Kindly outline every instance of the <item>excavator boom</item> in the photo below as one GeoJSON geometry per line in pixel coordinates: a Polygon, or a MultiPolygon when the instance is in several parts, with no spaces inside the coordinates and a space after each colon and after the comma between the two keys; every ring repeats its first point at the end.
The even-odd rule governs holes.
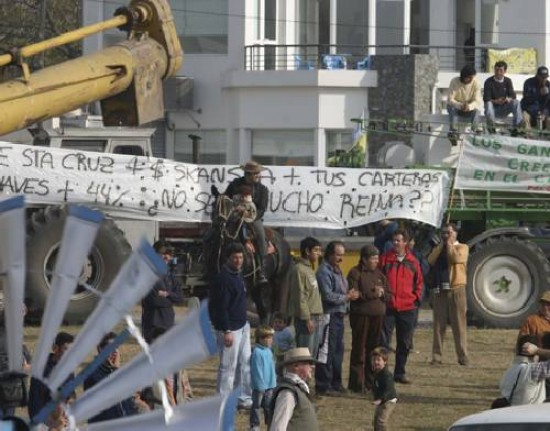
{"type": "Polygon", "coordinates": [[[182,62],[182,52],[170,8],[166,0],[133,0],[128,7],[117,10],[115,18],[61,35],[55,38],[19,49],[12,50],[10,54],[0,56],[0,65],[17,64],[22,67],[23,77],[0,84],[0,136],[52,117],[58,116],[92,102],[101,101],[104,124],[108,126],[136,126],[164,117],[162,81],[176,74],[182,62]],[[56,46],[75,41],[94,33],[115,27],[128,31],[128,40],[86,56],[71,60],[31,73],[24,59],[56,46]]]}

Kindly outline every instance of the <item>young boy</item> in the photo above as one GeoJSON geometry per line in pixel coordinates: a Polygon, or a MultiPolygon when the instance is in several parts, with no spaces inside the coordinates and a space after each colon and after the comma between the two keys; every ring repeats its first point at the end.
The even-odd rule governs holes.
{"type": "Polygon", "coordinates": [[[393,375],[387,368],[388,356],[388,351],[382,347],[376,347],[371,354],[371,360],[374,377],[373,391],[374,399],[373,403],[376,407],[374,417],[374,431],[384,431],[388,429],[387,425],[390,417],[396,405],[397,399],[397,394],[395,389],[393,375]]]}
{"type": "Polygon", "coordinates": [[[295,339],[294,335],[288,325],[286,316],[279,312],[275,312],[273,320],[273,327],[275,331],[273,338],[273,347],[272,347],[275,357],[277,365],[283,360],[285,352],[296,347],[295,339]]]}
{"type": "Polygon", "coordinates": [[[265,424],[271,423],[272,409],[271,405],[272,403],[273,392],[276,386],[276,377],[273,353],[271,349],[273,341],[274,329],[267,325],[261,325],[256,330],[255,336],[256,340],[256,344],[251,356],[250,362],[252,394],[252,408],[250,414],[250,431],[260,431],[260,410],[263,408],[265,424]]]}

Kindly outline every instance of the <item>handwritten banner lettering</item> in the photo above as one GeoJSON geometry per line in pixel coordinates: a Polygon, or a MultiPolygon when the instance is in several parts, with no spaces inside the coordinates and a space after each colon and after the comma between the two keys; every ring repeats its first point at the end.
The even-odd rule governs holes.
{"type": "MultiPolygon", "coordinates": [[[[242,170],[237,166],[207,165],[201,166],[148,157],[96,153],[72,150],[21,145],[0,142],[0,190],[3,195],[24,194],[30,204],[48,204],[79,203],[99,208],[114,216],[165,221],[209,222],[213,200],[210,189],[213,185],[223,192],[232,180],[242,175],[242,170]]],[[[438,226],[447,204],[449,177],[445,172],[433,170],[395,170],[268,166],[262,173],[262,181],[270,191],[269,205],[265,215],[265,223],[274,226],[311,226],[329,228],[343,228],[357,226],[385,218],[407,218],[438,226]]]]}
{"type": "Polygon", "coordinates": [[[459,162],[455,187],[461,189],[497,190],[515,192],[525,192],[550,193],[550,142],[529,140],[504,136],[473,136],[465,140],[462,153],[459,162]]]}

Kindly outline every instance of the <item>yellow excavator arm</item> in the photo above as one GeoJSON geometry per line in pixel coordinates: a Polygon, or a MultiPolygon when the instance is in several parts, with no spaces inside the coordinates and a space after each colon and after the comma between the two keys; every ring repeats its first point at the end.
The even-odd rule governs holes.
{"type": "Polygon", "coordinates": [[[10,64],[18,64],[22,69],[22,77],[0,84],[0,136],[52,117],[58,116],[92,102],[100,101],[105,126],[136,126],[164,117],[162,81],[176,74],[181,65],[183,55],[168,0],[132,0],[129,6],[118,10],[112,19],[76,30],[23,48],[11,50],[9,54],[0,55],[0,67],[10,64]],[[68,61],[31,73],[25,59],[51,48],[76,41],[92,34],[116,27],[129,33],[127,40],[92,54],[68,61]]]}

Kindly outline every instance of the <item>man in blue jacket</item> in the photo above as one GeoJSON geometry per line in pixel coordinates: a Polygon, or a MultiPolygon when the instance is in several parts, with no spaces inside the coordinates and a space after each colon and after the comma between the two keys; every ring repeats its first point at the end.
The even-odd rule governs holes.
{"type": "Polygon", "coordinates": [[[345,254],[345,245],[339,241],[332,241],[327,245],[323,262],[316,273],[317,281],[320,289],[323,305],[323,312],[329,315],[328,332],[328,348],[325,362],[322,353],[318,354],[319,362],[315,369],[316,391],[317,395],[335,395],[345,391],[342,382],[342,366],[344,350],[344,318],[347,311],[349,301],[357,299],[359,295],[357,290],[348,290],[348,283],[340,268],[340,264],[345,254]]]}
{"type": "Polygon", "coordinates": [[[218,347],[220,355],[220,363],[218,371],[217,392],[223,394],[228,394],[237,386],[241,385],[241,394],[238,405],[242,408],[251,408],[252,404],[250,376],[250,358],[251,354],[250,333],[250,326],[247,320],[247,291],[241,270],[244,262],[244,247],[239,243],[229,243],[225,250],[226,262],[219,274],[215,278],[210,289],[209,313],[211,321],[217,333],[218,347]]]}
{"type": "Polygon", "coordinates": [[[549,113],[550,92],[549,71],[547,67],[542,66],[537,69],[537,74],[533,77],[529,78],[524,82],[523,95],[521,102],[521,106],[524,123],[527,130],[532,126],[543,127],[547,129],[550,124],[549,113]],[[540,120],[541,124],[536,124],[540,120]]]}

